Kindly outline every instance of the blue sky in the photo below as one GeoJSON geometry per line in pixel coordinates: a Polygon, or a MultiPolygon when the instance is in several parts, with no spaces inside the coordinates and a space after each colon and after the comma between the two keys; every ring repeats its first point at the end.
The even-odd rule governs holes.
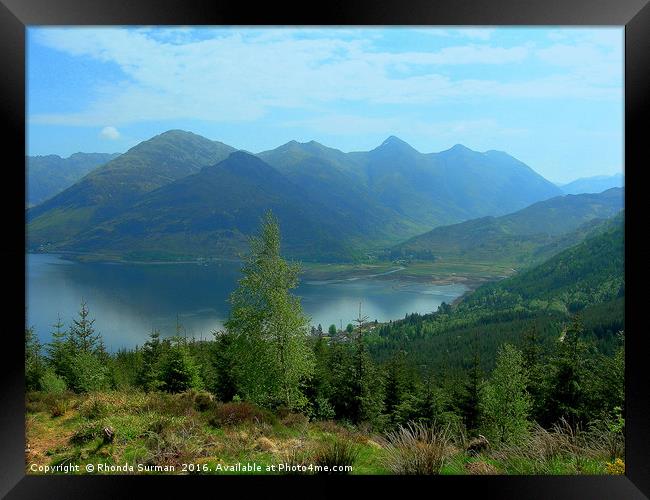
{"type": "Polygon", "coordinates": [[[169,129],[181,128],[253,152],[274,148],[293,139],[303,142],[314,140],[345,151],[369,150],[379,145],[387,136],[396,135],[422,152],[441,151],[459,143],[479,151],[498,149],[512,154],[552,181],[567,182],[579,177],[622,172],[623,165],[623,28],[340,28],[223,28],[149,27],[43,28],[28,28],[27,81],[28,155],[57,154],[65,157],[75,152],[123,152],[143,140],[169,129]]]}

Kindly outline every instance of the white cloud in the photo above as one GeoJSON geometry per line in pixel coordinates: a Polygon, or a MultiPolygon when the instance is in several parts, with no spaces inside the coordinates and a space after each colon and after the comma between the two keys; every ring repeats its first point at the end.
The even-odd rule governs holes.
{"type": "Polygon", "coordinates": [[[81,112],[36,115],[29,118],[32,123],[102,126],[107,123],[118,125],[149,120],[191,119],[228,122],[257,120],[275,109],[319,109],[333,103],[395,104],[416,105],[468,98],[553,98],[606,99],[619,97],[621,89],[610,86],[615,62],[608,61],[605,66],[589,66],[599,55],[598,51],[568,53],[559,48],[535,52],[532,46],[501,47],[477,41],[490,39],[493,28],[448,30],[454,40],[460,34],[473,40],[470,44],[460,44],[437,49],[397,53],[379,49],[374,39],[380,31],[358,30],[355,36],[341,36],[336,29],[301,30],[297,29],[223,30],[202,31],[200,40],[188,30],[155,32],[150,29],[129,30],[118,28],[49,28],[36,31],[40,43],[74,56],[88,57],[118,65],[121,71],[111,82],[94,89],[94,97],[81,112]],[[534,55],[561,68],[554,75],[532,77],[527,80],[483,79],[471,77],[478,72],[470,65],[503,65],[524,63],[534,55]],[[466,64],[472,71],[463,71],[464,78],[454,78],[447,68],[466,64]],[[577,70],[569,62],[584,59],[577,70]]]}
{"type": "Polygon", "coordinates": [[[106,126],[101,130],[100,134],[103,138],[111,140],[116,140],[121,137],[120,136],[120,132],[115,127],[111,126],[106,126]]]}

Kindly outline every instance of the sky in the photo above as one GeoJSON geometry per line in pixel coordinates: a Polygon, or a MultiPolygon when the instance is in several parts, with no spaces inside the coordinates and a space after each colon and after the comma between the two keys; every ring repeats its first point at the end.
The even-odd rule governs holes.
{"type": "Polygon", "coordinates": [[[623,172],[624,28],[508,27],[273,28],[215,27],[155,27],[28,27],[27,38],[27,155],[57,154],[64,157],[76,152],[123,152],[142,141],[170,129],[184,129],[253,153],[273,149],[293,139],[303,143],[313,140],[346,152],[372,150],[393,134],[424,153],[441,151],[460,143],[476,151],[503,150],[516,157],[553,182],[568,182],[577,178],[623,172]]]}

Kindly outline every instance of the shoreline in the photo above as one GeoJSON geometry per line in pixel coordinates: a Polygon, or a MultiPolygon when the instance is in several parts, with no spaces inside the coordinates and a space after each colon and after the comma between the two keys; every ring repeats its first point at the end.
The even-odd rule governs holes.
{"type": "MultiPolygon", "coordinates": [[[[451,262],[452,265],[471,266],[478,268],[473,271],[467,270],[460,272],[445,272],[441,269],[437,269],[440,265],[439,261],[428,262],[424,261],[408,265],[380,261],[371,263],[333,263],[301,262],[302,268],[301,281],[355,281],[360,279],[397,281],[403,283],[414,283],[441,286],[460,284],[466,286],[469,293],[485,283],[501,280],[507,276],[488,273],[481,269],[482,263],[451,262]]],[[[207,267],[217,264],[227,263],[232,264],[243,263],[242,259],[213,257],[176,260],[125,260],[101,254],[77,252],[26,252],[26,255],[49,255],[68,262],[83,264],[101,264],[151,266],[178,265],[195,265],[207,267]]]]}

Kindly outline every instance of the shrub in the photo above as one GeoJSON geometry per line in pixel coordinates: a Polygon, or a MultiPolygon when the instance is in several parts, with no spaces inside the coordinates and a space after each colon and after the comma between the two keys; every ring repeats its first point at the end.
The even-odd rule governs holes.
{"type": "Polygon", "coordinates": [[[598,441],[594,440],[593,435],[582,430],[579,426],[572,427],[566,420],[562,419],[549,430],[547,430],[537,424],[530,434],[524,441],[517,445],[504,446],[492,455],[502,461],[510,472],[517,474],[550,474],[555,473],[558,463],[563,463],[570,466],[577,473],[584,472],[587,463],[587,459],[606,456],[606,451],[598,441]]]}
{"type": "Polygon", "coordinates": [[[96,422],[84,422],[74,432],[69,439],[70,444],[83,444],[93,440],[101,436],[103,431],[103,424],[96,422]]]}
{"type": "Polygon", "coordinates": [[[216,405],[215,399],[213,395],[206,391],[193,389],[180,394],[177,397],[181,400],[187,399],[191,405],[199,412],[203,412],[215,407],[216,405]]]}
{"type": "Polygon", "coordinates": [[[109,414],[109,405],[104,401],[98,398],[93,396],[85,400],[81,405],[79,409],[79,415],[88,420],[96,420],[104,417],[109,414]]]}
{"type": "Polygon", "coordinates": [[[227,403],[217,404],[214,408],[207,412],[209,424],[216,427],[235,425],[246,422],[258,424],[263,423],[275,423],[275,416],[270,412],[260,408],[251,403],[245,402],[233,402],[227,403]]]}
{"type": "Polygon", "coordinates": [[[289,413],[280,420],[282,424],[288,427],[294,427],[303,426],[307,425],[309,420],[308,417],[303,414],[299,413],[289,413]]]}
{"type": "Polygon", "coordinates": [[[351,440],[337,438],[326,441],[316,448],[313,457],[314,464],[320,466],[327,467],[327,471],[324,470],[320,473],[327,474],[346,474],[350,471],[340,470],[343,467],[352,466],[355,462],[359,453],[359,449],[351,440]],[[332,470],[335,465],[339,470],[332,470]]]}
{"type": "Polygon", "coordinates": [[[621,458],[617,458],[613,463],[607,463],[607,473],[610,474],[621,475],[625,474],[625,464],[621,458]]]}
{"type": "Polygon", "coordinates": [[[406,426],[400,426],[397,430],[387,434],[384,445],[385,451],[384,465],[395,474],[438,475],[447,457],[452,449],[450,435],[448,428],[437,429],[433,427],[429,427],[421,423],[411,423],[406,426]]]}
{"type": "Polygon", "coordinates": [[[54,394],[60,394],[64,392],[67,388],[66,384],[64,379],[59,376],[51,369],[47,369],[44,373],[40,382],[41,388],[43,392],[54,394]]]}
{"type": "Polygon", "coordinates": [[[166,426],[163,423],[164,429],[159,433],[151,431],[146,433],[147,438],[146,443],[148,450],[144,463],[150,465],[177,465],[183,463],[189,463],[205,455],[207,451],[206,443],[208,441],[201,431],[200,427],[194,419],[188,419],[176,426],[166,426]]]}
{"type": "Polygon", "coordinates": [[[68,411],[69,407],[69,401],[66,399],[56,399],[51,403],[50,408],[50,413],[52,417],[57,417],[62,416],[68,411]]]}
{"type": "Polygon", "coordinates": [[[95,354],[88,352],[79,352],[69,359],[68,365],[66,369],[65,378],[67,384],[69,388],[78,393],[91,392],[108,388],[109,380],[108,369],[99,358],[95,354]]]}

